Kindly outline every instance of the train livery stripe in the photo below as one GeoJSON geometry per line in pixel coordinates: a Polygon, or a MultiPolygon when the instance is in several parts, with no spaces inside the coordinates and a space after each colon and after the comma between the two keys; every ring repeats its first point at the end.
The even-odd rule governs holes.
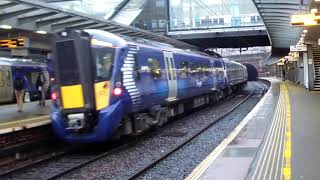
{"type": "Polygon", "coordinates": [[[139,108],[141,104],[141,95],[138,88],[137,87],[134,79],[133,74],[135,63],[134,58],[134,54],[137,54],[138,50],[139,50],[137,46],[133,45],[129,45],[129,49],[128,54],[125,60],[121,69],[123,74],[123,84],[126,90],[129,94],[132,102],[132,107],[134,111],[138,109],[140,109],[139,108]]]}
{"type": "Polygon", "coordinates": [[[76,108],[80,108],[84,107],[84,101],[82,85],[74,85],[70,86],[62,86],[61,89],[61,95],[63,104],[63,108],[67,109],[76,108]]]}

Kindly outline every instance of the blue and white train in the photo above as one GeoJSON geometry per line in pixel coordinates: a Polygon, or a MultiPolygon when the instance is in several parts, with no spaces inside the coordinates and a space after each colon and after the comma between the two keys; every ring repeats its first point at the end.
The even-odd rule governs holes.
{"type": "Polygon", "coordinates": [[[55,89],[52,93],[53,105],[51,111],[52,125],[55,133],[64,141],[78,143],[101,142],[116,136],[124,135],[139,134],[151,127],[159,127],[166,123],[169,118],[193,109],[219,100],[246,85],[247,79],[247,72],[244,65],[221,58],[216,58],[203,53],[183,50],[175,48],[169,45],[142,39],[135,39],[124,37],[98,30],[86,30],[82,31],[61,32],[57,37],[54,53],[55,57],[53,62],[55,67],[56,85],[55,89]]]}

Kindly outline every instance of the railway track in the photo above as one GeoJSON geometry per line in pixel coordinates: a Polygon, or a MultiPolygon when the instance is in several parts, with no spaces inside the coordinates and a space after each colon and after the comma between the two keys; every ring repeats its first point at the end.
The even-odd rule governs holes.
{"type": "MultiPolygon", "coordinates": [[[[139,178],[142,175],[147,171],[152,168],[158,164],[162,161],[166,159],[171,155],[177,151],[182,148],[196,138],[207,130],[211,127],[217,122],[229,114],[246,101],[253,95],[257,93],[254,92],[258,90],[251,90],[253,91],[244,98],[241,102],[237,104],[222,115],[223,116],[218,117],[216,121],[207,125],[206,127],[197,133],[189,139],[170,151],[168,152],[145,167],[138,171],[129,178],[127,179],[131,180],[139,178]]],[[[262,92],[258,92],[257,94],[265,94],[268,88],[265,84],[259,81],[255,82],[258,83],[263,86],[263,88],[262,92]]]]}
{"type": "MultiPolygon", "coordinates": [[[[70,150],[64,151],[49,158],[43,159],[19,168],[13,169],[4,173],[0,174],[0,179],[56,179],[62,177],[83,167],[94,162],[111,155],[116,152],[123,151],[135,144],[139,140],[135,139],[125,143],[121,142],[102,148],[101,149],[99,145],[100,150],[96,152],[91,152],[92,148],[90,148],[90,153],[86,148],[79,152],[70,150]]],[[[187,140],[177,146],[176,147],[151,163],[135,172],[128,179],[135,179],[137,178],[160,162],[167,158],[172,154],[183,147],[208,129],[221,119],[228,115],[247,100],[254,94],[264,94],[266,88],[265,86],[263,92],[254,93],[258,91],[253,88],[249,94],[240,102],[219,117],[216,117],[216,121],[207,125],[207,126],[187,140]]],[[[264,86],[264,83],[258,82],[262,86],[264,86]]],[[[148,137],[152,134],[148,133],[148,137]]]]}

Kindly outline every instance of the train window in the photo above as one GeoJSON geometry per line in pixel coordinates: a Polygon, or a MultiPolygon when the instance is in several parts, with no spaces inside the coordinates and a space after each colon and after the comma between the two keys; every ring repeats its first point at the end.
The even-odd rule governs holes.
{"type": "Polygon", "coordinates": [[[140,76],[141,66],[139,65],[138,56],[139,55],[135,54],[133,55],[135,64],[134,65],[134,77],[138,79],[139,80],[140,80],[140,76]]]}
{"type": "Polygon", "coordinates": [[[162,77],[162,73],[159,61],[157,59],[153,58],[148,58],[148,62],[150,70],[151,75],[155,78],[159,78],[162,77]]]}
{"type": "Polygon", "coordinates": [[[3,72],[4,71],[0,70],[0,87],[3,87],[3,72]]]}
{"type": "Polygon", "coordinates": [[[109,80],[112,72],[113,60],[113,51],[112,49],[104,48],[94,48],[93,51],[95,61],[96,65],[96,77],[98,81],[100,81],[109,80]]]}
{"type": "Polygon", "coordinates": [[[221,61],[220,60],[216,60],[215,63],[215,67],[222,68],[223,67],[221,61]]]}
{"type": "Polygon", "coordinates": [[[66,40],[68,41],[58,42],[56,45],[58,63],[58,67],[59,71],[61,84],[61,86],[78,84],[80,80],[80,74],[78,68],[78,63],[76,57],[76,53],[74,45],[74,42],[71,40],[66,40]]]}
{"type": "Polygon", "coordinates": [[[184,61],[181,63],[181,78],[187,78],[188,68],[188,62],[184,61]]]}
{"type": "Polygon", "coordinates": [[[7,86],[11,86],[12,85],[11,82],[11,76],[9,71],[7,69],[6,73],[7,85],[7,86]]]}
{"type": "Polygon", "coordinates": [[[203,76],[203,68],[201,64],[198,64],[197,67],[197,71],[199,75],[199,76],[203,76]]]}
{"type": "Polygon", "coordinates": [[[209,76],[209,66],[207,65],[203,65],[203,71],[205,76],[209,76]]]}
{"type": "Polygon", "coordinates": [[[192,75],[196,75],[197,73],[197,65],[196,64],[192,64],[190,68],[190,72],[192,75]]]}

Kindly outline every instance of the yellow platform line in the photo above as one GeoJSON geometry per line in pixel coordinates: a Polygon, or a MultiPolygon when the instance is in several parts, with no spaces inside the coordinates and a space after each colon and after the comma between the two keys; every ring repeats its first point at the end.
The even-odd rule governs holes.
{"type": "MultiPolygon", "coordinates": [[[[272,179],[278,179],[278,172],[280,168],[281,170],[282,164],[282,160],[283,154],[282,154],[284,147],[285,135],[284,135],[285,133],[286,121],[285,119],[282,123],[281,130],[281,138],[279,143],[279,147],[277,155],[278,155],[276,162],[274,178],[272,179]]],[[[282,176],[282,173],[280,173],[280,180],[282,176]]],[[[272,180],[271,175],[269,179],[270,180],[272,180]]],[[[272,163],[274,163],[273,161],[272,163]]]]}
{"type": "Polygon", "coordinates": [[[291,112],[290,99],[287,87],[283,84],[281,84],[281,90],[285,95],[286,113],[286,133],[285,140],[284,157],[284,166],[282,166],[282,173],[285,180],[290,180],[291,178],[291,153],[292,155],[291,148],[292,148],[291,145],[291,112]]]}

